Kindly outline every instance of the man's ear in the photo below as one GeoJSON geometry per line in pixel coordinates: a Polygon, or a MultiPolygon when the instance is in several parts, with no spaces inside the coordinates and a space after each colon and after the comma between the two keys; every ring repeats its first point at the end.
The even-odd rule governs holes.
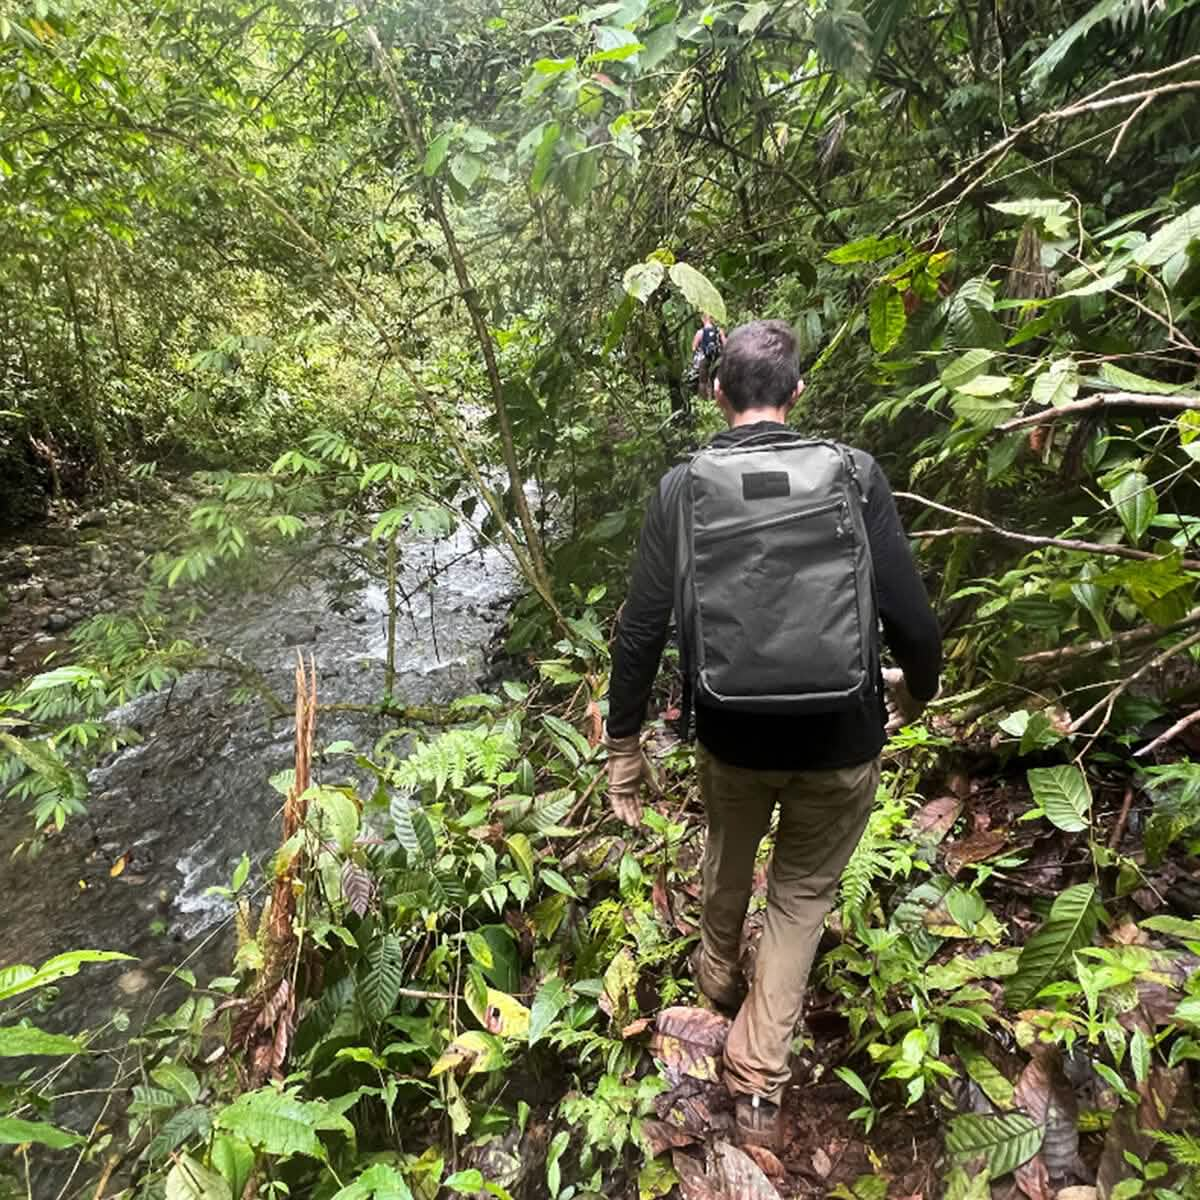
{"type": "Polygon", "coordinates": [[[785,413],[790,412],[798,401],[806,386],[805,380],[799,380],[793,393],[785,405],[785,413]]]}
{"type": "Polygon", "coordinates": [[[713,381],[713,397],[719,409],[728,423],[732,423],[733,415],[733,409],[723,391],[721,386],[719,374],[713,381]]]}

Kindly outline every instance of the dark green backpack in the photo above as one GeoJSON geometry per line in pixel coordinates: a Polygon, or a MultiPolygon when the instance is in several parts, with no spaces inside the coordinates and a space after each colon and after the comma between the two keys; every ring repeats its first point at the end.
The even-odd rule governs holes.
{"type": "Polygon", "coordinates": [[[793,714],[836,711],[856,706],[875,689],[878,671],[878,623],[869,546],[863,512],[864,497],[851,451],[835,442],[809,440],[784,432],[765,434],[729,448],[706,448],[691,458],[682,492],[676,571],[676,610],[686,686],[705,706],[766,713],[793,714]]]}

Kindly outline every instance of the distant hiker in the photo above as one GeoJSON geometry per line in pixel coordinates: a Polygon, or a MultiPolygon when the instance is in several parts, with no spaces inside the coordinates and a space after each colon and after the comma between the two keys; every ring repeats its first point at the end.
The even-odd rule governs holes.
{"type": "Polygon", "coordinates": [[[645,514],[635,565],[615,636],[607,724],[609,798],[616,815],[633,826],[641,821],[640,785],[646,765],[639,737],[674,607],[685,683],[684,724],[694,702],[700,783],[709,826],[703,864],[701,943],[692,961],[698,986],[715,1004],[737,1013],[724,1052],[726,1084],[735,1097],[737,1131],[743,1142],[777,1148],[781,1097],[790,1077],[788,1057],[812,962],[839,878],[866,825],[877,790],[887,716],[878,629],[903,670],[887,672],[893,702],[907,720],[915,719],[937,691],[942,654],[939,630],[883,473],[870,455],[832,442],[805,440],[785,423],[802,390],[796,335],[784,321],[756,321],[734,330],[724,347],[714,396],[730,428],[661,479],[645,514]],[[739,964],[743,925],[752,890],[756,853],[777,808],[778,828],[769,870],[766,921],[748,994],[739,964]]]}
{"type": "Polygon", "coordinates": [[[693,337],[692,348],[693,353],[692,366],[689,376],[701,396],[712,396],[711,384],[715,366],[726,340],[724,331],[715,325],[712,315],[705,313],[702,317],[702,324],[693,337]]]}

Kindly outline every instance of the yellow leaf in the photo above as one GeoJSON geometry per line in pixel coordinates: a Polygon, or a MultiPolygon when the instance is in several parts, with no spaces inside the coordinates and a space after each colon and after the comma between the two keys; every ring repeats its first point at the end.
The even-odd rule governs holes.
{"type": "Polygon", "coordinates": [[[430,1076],[434,1077],[465,1064],[469,1073],[480,1073],[494,1069],[502,1063],[502,1056],[497,1039],[478,1031],[468,1031],[459,1035],[446,1049],[430,1070],[430,1076]]]}
{"type": "Polygon", "coordinates": [[[489,1032],[505,1038],[522,1040],[527,1039],[530,1021],[530,1010],[510,995],[490,987],[487,992],[487,1008],[485,1014],[475,1014],[489,1032]]]}
{"type": "Polygon", "coordinates": [[[126,867],[128,859],[128,854],[123,854],[114,862],[110,870],[110,877],[116,878],[122,874],[126,867]]]}

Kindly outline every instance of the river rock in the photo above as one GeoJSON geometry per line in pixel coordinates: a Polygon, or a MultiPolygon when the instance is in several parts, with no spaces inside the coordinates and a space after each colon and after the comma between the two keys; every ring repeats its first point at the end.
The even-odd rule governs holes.
{"type": "Polygon", "coordinates": [[[56,633],[65,631],[72,623],[72,619],[68,613],[57,611],[53,611],[46,617],[45,626],[51,633],[56,633]]]}
{"type": "Polygon", "coordinates": [[[96,527],[103,524],[105,520],[105,516],[103,512],[99,510],[91,510],[81,515],[77,522],[77,527],[83,529],[96,527]]]}
{"type": "Polygon", "coordinates": [[[119,976],[116,981],[117,989],[126,996],[133,996],[145,990],[155,982],[153,976],[148,972],[140,968],[133,968],[119,976]]]}
{"type": "Polygon", "coordinates": [[[40,603],[45,597],[45,588],[39,584],[30,584],[24,588],[21,598],[23,602],[29,605],[35,605],[40,603]]]}
{"type": "Polygon", "coordinates": [[[45,586],[45,594],[51,598],[57,600],[65,599],[69,590],[65,583],[60,580],[51,580],[45,586]]]}

